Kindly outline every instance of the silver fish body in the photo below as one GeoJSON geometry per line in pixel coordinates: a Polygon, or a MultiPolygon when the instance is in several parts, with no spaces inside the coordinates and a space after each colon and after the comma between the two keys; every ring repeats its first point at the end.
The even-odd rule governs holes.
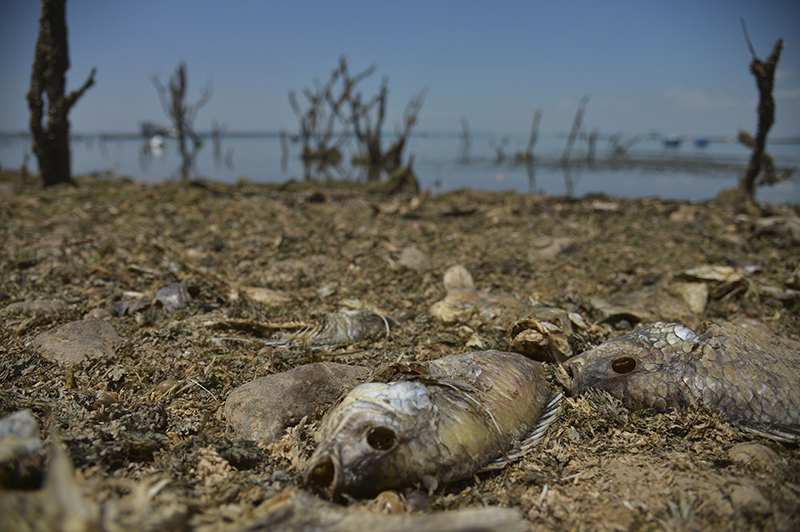
{"type": "Polygon", "coordinates": [[[573,374],[572,394],[579,394],[590,388],[604,389],[630,406],[645,406],[660,411],[703,403],[720,412],[723,418],[771,439],[790,442],[800,440],[800,354],[784,347],[779,341],[729,323],[711,324],[701,336],[681,324],[656,322],[640,328],[627,335],[606,342],[594,349],[571,359],[568,364],[573,374]]]}
{"type": "Polygon", "coordinates": [[[556,407],[541,364],[514,353],[486,351],[444,357],[423,366],[418,374],[405,376],[404,380],[366,383],[356,387],[325,417],[317,434],[319,445],[305,467],[306,481],[324,489],[332,499],[343,493],[360,496],[373,495],[383,490],[410,486],[430,476],[438,483],[466,478],[496,461],[502,462],[504,452],[522,454],[527,448],[514,448],[514,443],[523,442],[545,419],[547,424],[553,419],[556,407]]]}

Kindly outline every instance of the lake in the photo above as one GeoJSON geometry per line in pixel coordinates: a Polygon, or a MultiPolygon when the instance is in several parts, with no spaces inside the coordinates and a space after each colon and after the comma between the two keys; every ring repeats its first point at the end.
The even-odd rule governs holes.
{"type": "MultiPolygon", "coordinates": [[[[705,201],[712,198],[722,189],[735,186],[747,163],[750,151],[728,139],[713,139],[703,148],[687,138],[676,147],[667,147],[660,139],[646,138],[632,146],[625,157],[611,160],[608,156],[609,145],[606,140],[597,140],[593,162],[587,161],[588,144],[584,141],[576,142],[567,166],[560,164],[567,140],[564,136],[540,135],[534,150],[534,165],[514,163],[514,153],[524,151],[528,138],[522,135],[495,136],[474,134],[468,162],[461,160],[462,140],[458,134],[419,134],[408,138],[405,155],[415,154],[413,167],[422,187],[430,187],[434,193],[463,188],[557,195],[570,194],[577,197],[598,193],[630,198],[657,197],[665,199],[705,201]],[[501,143],[506,158],[499,162],[496,148],[501,143]]],[[[255,182],[284,182],[290,179],[304,179],[298,144],[290,143],[290,155],[283,166],[280,139],[275,135],[223,136],[216,158],[213,140],[206,138],[196,161],[197,174],[221,182],[232,183],[243,177],[255,182]]],[[[179,166],[176,141],[167,137],[163,152],[154,153],[145,139],[125,138],[102,139],[98,136],[86,136],[72,141],[73,174],[114,172],[147,182],[153,182],[176,177],[179,166]]],[[[795,179],[758,190],[758,201],[800,204],[800,183],[795,179]]],[[[0,163],[5,168],[19,168],[26,150],[30,154],[30,141],[25,138],[0,138],[0,163]]],[[[800,166],[800,143],[767,145],[779,168],[800,166]]],[[[331,175],[337,178],[358,179],[362,174],[346,165],[331,175]]],[[[346,160],[354,150],[352,142],[344,148],[346,160]]],[[[35,158],[31,157],[28,170],[36,172],[35,158]]],[[[387,134],[383,144],[388,145],[390,138],[387,134]]]]}

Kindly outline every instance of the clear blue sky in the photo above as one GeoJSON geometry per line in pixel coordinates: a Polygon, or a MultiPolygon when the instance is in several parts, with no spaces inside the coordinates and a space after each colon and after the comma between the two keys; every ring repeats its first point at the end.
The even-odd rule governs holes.
{"type": "MultiPolygon", "coordinates": [[[[605,132],[643,133],[655,129],[667,134],[731,135],[739,128],[755,130],[757,93],[748,65],[751,58],[740,28],[739,16],[744,17],[755,49],[763,60],[779,36],[787,43],[779,64],[775,91],[778,114],[772,136],[800,136],[800,2],[760,0],[493,2],[445,1],[271,1],[69,0],[67,7],[71,68],[67,74],[70,91],[82,85],[92,67],[98,68],[95,84],[70,114],[74,132],[134,132],[143,119],[167,124],[150,77],[157,74],[165,83],[181,59],[188,63],[191,102],[208,79],[213,80],[213,96],[194,123],[197,130],[208,130],[213,119],[229,124],[230,130],[296,130],[297,122],[287,99],[287,91],[310,85],[314,77],[326,80],[341,54],[346,55],[353,74],[376,62],[379,70],[361,86],[365,94],[373,94],[383,74],[390,77],[388,128],[397,123],[408,100],[426,85],[430,89],[421,112],[418,131],[460,131],[460,117],[466,115],[474,132],[527,133],[536,108],[543,108],[542,132],[568,131],[580,97],[591,94],[584,122],[605,132]]],[[[0,132],[27,129],[26,95],[38,27],[39,3],[32,0],[0,1],[0,132]]]]}

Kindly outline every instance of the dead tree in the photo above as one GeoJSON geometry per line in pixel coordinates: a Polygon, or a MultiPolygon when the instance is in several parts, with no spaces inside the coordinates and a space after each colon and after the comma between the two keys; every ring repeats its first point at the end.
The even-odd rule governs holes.
{"type": "Polygon", "coordinates": [[[402,167],[402,154],[408,137],[415,124],[428,88],[423,88],[418,95],[410,100],[404,112],[403,119],[403,130],[397,133],[397,137],[384,154],[383,161],[383,167],[389,174],[402,167]]]}
{"type": "Polygon", "coordinates": [[[776,171],[773,158],[766,152],[765,148],[767,135],[775,120],[775,102],[772,94],[774,83],[775,70],[782,50],[784,46],[782,39],[778,39],[766,61],[761,61],[757,56],[747,33],[743,18],[741,24],[752,58],[749,68],[751,73],[755,76],[759,94],[757,134],[755,138],[743,130],[738,131],[738,141],[750,148],[752,152],[745,174],[739,179],[739,188],[745,202],[751,205],[755,205],[755,193],[757,186],[766,185],[773,185],[787,178],[792,173],[791,169],[780,173],[776,171]],[[760,173],[762,177],[757,181],[760,173]]]}
{"type": "Polygon", "coordinates": [[[579,107],[576,113],[573,125],[567,141],[567,145],[561,159],[562,164],[567,164],[576,138],[577,138],[582,123],[582,119],[585,112],[585,108],[590,98],[590,95],[585,95],[581,100],[579,107]]]}
{"type": "Polygon", "coordinates": [[[641,137],[637,135],[623,142],[621,141],[623,133],[620,131],[611,136],[608,141],[607,155],[609,160],[618,160],[627,157],[628,150],[634,145],[640,141],[641,137]]]}
{"type": "Polygon", "coordinates": [[[533,154],[533,150],[538,139],[538,132],[542,113],[542,109],[536,109],[534,116],[530,139],[525,151],[516,154],[516,158],[517,162],[530,163],[534,160],[533,154]]]}
{"type": "Polygon", "coordinates": [[[354,92],[357,84],[376,70],[375,64],[355,76],[350,76],[345,57],[341,56],[338,66],[326,84],[314,79],[314,89],[305,88],[303,92],[307,101],[307,108],[302,108],[294,91],[289,92],[290,103],[299,121],[298,139],[302,144],[302,156],[307,178],[311,178],[310,169],[312,165],[322,172],[329,166],[336,168],[342,157],[340,149],[348,139],[351,126],[358,145],[359,153],[353,157],[353,164],[368,167],[368,181],[379,181],[383,171],[390,173],[401,168],[403,152],[408,137],[417,120],[426,90],[410,101],[404,113],[402,129],[397,132],[397,137],[385,152],[382,148],[381,135],[385,116],[388,91],[388,78],[384,78],[377,95],[365,102],[360,92],[354,92]]]}
{"type": "Polygon", "coordinates": [[[367,102],[363,104],[361,93],[357,93],[351,101],[351,120],[354,130],[354,134],[362,149],[361,155],[353,158],[354,164],[367,166],[368,170],[367,182],[379,181],[383,165],[383,155],[381,147],[381,130],[385,116],[386,99],[388,92],[388,77],[384,77],[377,95],[367,102]],[[377,107],[374,123],[371,117],[372,111],[377,107]]]}
{"type": "Polygon", "coordinates": [[[495,144],[494,140],[491,140],[489,144],[495,148],[497,155],[495,161],[496,165],[501,163],[505,160],[505,156],[504,147],[508,144],[509,140],[508,136],[503,136],[499,143],[495,144]]]}
{"type": "Polygon", "coordinates": [[[367,166],[368,171],[367,182],[379,181],[383,170],[390,174],[402,167],[402,155],[405,144],[410,133],[417,120],[427,89],[423,89],[416,97],[411,99],[404,112],[404,125],[402,131],[398,132],[395,140],[385,152],[382,149],[381,136],[388,92],[388,77],[384,77],[377,95],[367,102],[363,103],[361,94],[357,93],[351,101],[351,122],[353,126],[354,134],[361,147],[361,154],[353,158],[353,164],[367,166]],[[376,109],[373,122],[372,109],[376,109]]]}
{"type": "Polygon", "coordinates": [[[279,131],[279,135],[281,146],[281,168],[283,173],[286,173],[288,170],[289,146],[289,136],[286,130],[282,129],[279,131]]]}
{"type": "Polygon", "coordinates": [[[595,155],[596,149],[596,142],[600,132],[600,128],[593,128],[589,134],[584,137],[587,142],[588,147],[587,152],[587,162],[590,164],[594,162],[595,155]]]}
{"type": "Polygon", "coordinates": [[[228,129],[228,124],[221,124],[216,120],[212,120],[211,135],[213,146],[213,155],[215,166],[219,167],[222,163],[223,159],[222,154],[221,137],[228,129]]]}
{"type": "Polygon", "coordinates": [[[465,163],[469,162],[469,155],[472,143],[471,135],[468,122],[466,117],[462,117],[461,119],[462,131],[461,141],[462,139],[461,153],[459,159],[460,161],[465,163]]]}
{"type": "Polygon", "coordinates": [[[202,144],[200,137],[194,132],[193,125],[198,111],[207,103],[211,96],[211,86],[201,89],[201,95],[198,101],[192,105],[186,103],[187,82],[186,75],[186,62],[181,62],[175,72],[170,78],[169,87],[169,94],[157,76],[153,76],[152,80],[158,92],[163,109],[172,122],[177,134],[179,152],[182,162],[180,172],[182,179],[188,179],[194,165],[194,160],[202,144]],[[187,148],[187,140],[191,141],[192,145],[191,150],[187,148]]]}
{"type": "Polygon", "coordinates": [[[290,103],[299,121],[300,129],[298,136],[302,146],[301,157],[306,168],[306,177],[310,179],[310,167],[315,164],[318,170],[323,171],[325,167],[338,165],[342,157],[340,149],[347,139],[349,119],[342,108],[353,98],[353,92],[357,84],[376,70],[375,64],[353,77],[349,75],[345,56],[341,56],[338,67],[333,71],[329,80],[323,85],[318,79],[314,80],[315,89],[304,88],[303,93],[307,100],[307,107],[304,111],[298,102],[294,91],[289,92],[290,103]],[[336,134],[336,130],[337,121],[341,125],[335,145],[329,146],[336,134]],[[338,80],[342,80],[338,92],[336,92],[338,80]]]}
{"type": "Polygon", "coordinates": [[[45,187],[61,183],[74,184],[71,173],[68,114],[81,96],[93,85],[96,69],[92,69],[88,78],[80,89],[65,95],[65,74],[69,67],[69,61],[66,16],[66,0],[43,0],[39,24],[39,31],[32,70],[30,90],[27,96],[30,113],[30,128],[33,140],[32,149],[38,160],[42,182],[45,187]],[[47,100],[47,124],[43,124],[45,96],[47,100]]]}

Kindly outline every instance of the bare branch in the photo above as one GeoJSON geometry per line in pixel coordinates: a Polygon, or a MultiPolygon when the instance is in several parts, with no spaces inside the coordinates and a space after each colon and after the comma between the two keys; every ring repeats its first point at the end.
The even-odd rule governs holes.
{"type": "Polygon", "coordinates": [[[65,104],[68,109],[74,106],[78,99],[82,97],[85,92],[95,84],[94,78],[97,71],[94,67],[91,71],[89,76],[82,87],[77,90],[71,92],[66,98],[65,104]]]}
{"type": "Polygon", "coordinates": [[[573,126],[568,138],[567,145],[561,159],[562,164],[566,164],[568,161],[576,138],[581,126],[585,108],[590,98],[588,94],[582,98],[575,116],[573,126]]]}
{"type": "Polygon", "coordinates": [[[749,49],[753,60],[757,60],[757,56],[748,34],[745,23],[744,18],[740,17],[741,26],[749,49]]]}

